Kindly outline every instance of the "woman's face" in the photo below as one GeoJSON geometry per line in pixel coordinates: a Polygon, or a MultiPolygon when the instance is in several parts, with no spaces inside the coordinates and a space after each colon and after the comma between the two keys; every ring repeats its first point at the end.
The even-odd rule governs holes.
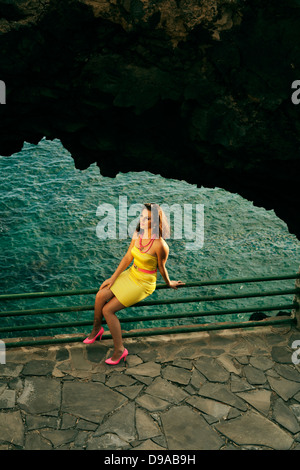
{"type": "Polygon", "coordinates": [[[140,219],[140,228],[144,230],[150,230],[151,228],[151,211],[144,209],[141,214],[140,219]]]}

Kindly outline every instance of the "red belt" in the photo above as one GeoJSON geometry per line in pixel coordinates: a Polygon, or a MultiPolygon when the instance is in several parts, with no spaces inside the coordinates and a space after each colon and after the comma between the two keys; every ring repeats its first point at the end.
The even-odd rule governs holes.
{"type": "Polygon", "coordinates": [[[133,267],[139,270],[140,271],[150,274],[153,274],[157,272],[157,269],[153,270],[152,271],[143,269],[138,267],[134,264],[133,263],[133,267]]]}

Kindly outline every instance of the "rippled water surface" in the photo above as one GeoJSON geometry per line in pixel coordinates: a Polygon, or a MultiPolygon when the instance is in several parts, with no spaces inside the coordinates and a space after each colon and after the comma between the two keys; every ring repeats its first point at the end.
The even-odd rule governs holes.
{"type": "MultiPolygon", "coordinates": [[[[25,143],[22,151],[9,157],[0,157],[0,177],[1,181],[0,204],[0,289],[2,294],[30,292],[59,291],[79,289],[97,289],[103,281],[112,275],[128,248],[131,238],[117,239],[100,239],[96,230],[105,217],[96,210],[105,203],[116,209],[118,230],[118,216],[124,217],[124,210],[119,211],[120,197],[126,200],[128,209],[133,204],[148,202],[171,205],[178,204],[182,209],[189,203],[193,209],[193,222],[192,233],[196,232],[196,205],[203,208],[201,221],[204,225],[204,243],[196,250],[188,249],[192,242],[182,227],[182,239],[168,239],[170,251],[167,267],[171,279],[185,281],[280,275],[297,273],[299,267],[300,243],[294,235],[290,234],[285,223],[276,216],[273,210],[269,211],[254,205],[237,194],[230,193],[220,188],[199,188],[184,181],[168,179],[145,171],[120,173],[114,178],[103,177],[95,163],[83,171],[75,169],[73,160],[59,140],[49,141],[44,139],[37,145],[25,143]]],[[[262,298],[168,305],[152,307],[132,307],[119,312],[119,318],[140,315],[145,317],[150,311],[160,316],[160,321],[153,322],[123,323],[123,329],[128,329],[146,326],[164,326],[199,322],[198,318],[169,320],[161,319],[165,312],[204,311],[253,306],[275,305],[292,301],[292,294],[271,298],[262,298]]],[[[255,284],[239,284],[178,289],[156,290],[148,300],[206,295],[215,295],[252,291],[275,290],[294,287],[294,280],[255,284]]],[[[59,297],[1,302],[1,311],[36,309],[75,305],[94,305],[94,295],[59,297]]],[[[93,320],[93,310],[78,312],[1,318],[2,327],[70,321],[93,320]]],[[[75,328],[24,331],[16,333],[0,333],[0,337],[25,336],[90,331],[90,326],[75,328]]],[[[216,317],[220,321],[248,318],[249,314],[216,317]]],[[[215,321],[215,317],[203,317],[200,322],[215,321]]],[[[135,220],[136,216],[128,215],[128,223],[135,220]]],[[[158,284],[165,283],[158,273],[158,284]]],[[[171,231],[174,227],[174,221],[171,217],[171,231]]]]}

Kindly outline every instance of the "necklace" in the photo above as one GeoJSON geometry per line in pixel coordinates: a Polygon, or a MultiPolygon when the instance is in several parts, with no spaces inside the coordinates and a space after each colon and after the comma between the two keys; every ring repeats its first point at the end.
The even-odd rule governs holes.
{"type": "MultiPolygon", "coordinates": [[[[155,238],[156,237],[151,238],[153,237],[150,238],[149,242],[145,245],[142,244],[142,239],[140,235],[139,240],[139,244],[140,248],[139,248],[142,253],[142,249],[146,248],[150,243],[152,244],[155,238]]],[[[145,251],[149,251],[150,247],[149,246],[148,250],[145,251]]]]}

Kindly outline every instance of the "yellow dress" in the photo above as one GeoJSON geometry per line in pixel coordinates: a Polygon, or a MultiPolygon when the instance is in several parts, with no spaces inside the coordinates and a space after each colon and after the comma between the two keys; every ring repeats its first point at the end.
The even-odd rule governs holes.
{"type": "Polygon", "coordinates": [[[134,258],[134,263],[131,267],[124,271],[119,275],[110,289],[119,301],[126,307],[128,307],[142,300],[154,292],[156,287],[157,273],[157,257],[141,251],[134,245],[131,251],[131,253],[134,258]]]}

